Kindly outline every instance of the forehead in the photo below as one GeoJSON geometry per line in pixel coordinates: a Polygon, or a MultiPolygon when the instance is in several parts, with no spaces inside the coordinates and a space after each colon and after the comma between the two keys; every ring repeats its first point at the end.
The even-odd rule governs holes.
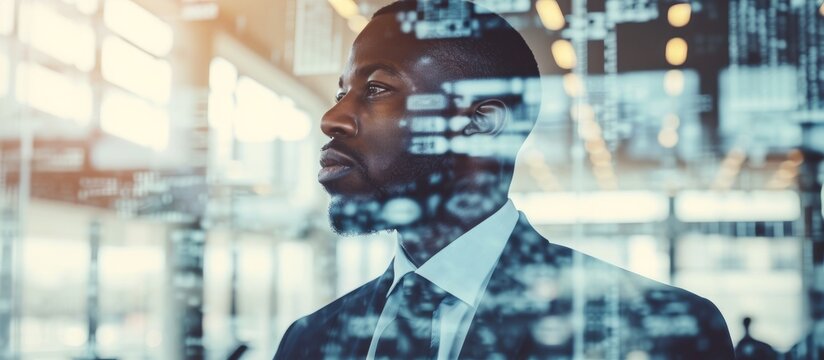
{"type": "Polygon", "coordinates": [[[401,53],[409,54],[422,50],[422,42],[417,40],[414,36],[402,32],[399,23],[392,14],[383,14],[372,19],[354,41],[352,48],[352,55],[369,56],[380,54],[392,57],[394,54],[401,53]]]}
{"type": "Polygon", "coordinates": [[[372,71],[363,71],[391,67],[400,76],[408,76],[420,85],[431,85],[432,80],[439,79],[442,72],[441,65],[427,52],[428,46],[426,42],[418,40],[414,36],[401,32],[399,25],[392,14],[385,14],[377,17],[370,22],[357,38],[353,44],[348,61],[344,70],[343,80],[347,81],[347,77],[354,77],[372,71]],[[383,67],[375,66],[376,64],[387,65],[383,67]]]}

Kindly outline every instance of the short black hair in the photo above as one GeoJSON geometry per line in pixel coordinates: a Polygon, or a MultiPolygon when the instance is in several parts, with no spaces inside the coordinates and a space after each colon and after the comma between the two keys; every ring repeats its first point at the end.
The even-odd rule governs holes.
{"type": "Polygon", "coordinates": [[[536,78],[540,76],[538,66],[533,53],[520,33],[515,29],[501,16],[471,2],[462,0],[400,0],[383,7],[374,13],[372,18],[383,15],[415,16],[416,21],[438,21],[439,19],[426,18],[425,8],[431,13],[440,14],[459,13],[465,16],[460,23],[473,29],[468,36],[418,39],[430,46],[430,54],[437,59],[443,61],[443,65],[449,68],[450,72],[458,79],[519,77],[536,78]]]}
{"type": "MultiPolygon", "coordinates": [[[[505,79],[520,78],[533,80],[539,85],[530,87],[530,98],[541,99],[540,74],[535,56],[523,37],[511,24],[498,14],[471,2],[463,0],[400,0],[383,7],[373,14],[372,19],[386,15],[394,15],[403,33],[425,43],[427,53],[446,69],[444,82],[481,79],[505,79]],[[438,36],[416,33],[415,22],[424,21],[431,28],[441,22],[447,22],[446,35],[438,36]],[[459,36],[447,33],[457,27],[461,29],[459,36]]],[[[537,120],[540,103],[529,106],[523,106],[524,94],[513,94],[505,98],[499,98],[514,108],[513,120],[529,122],[527,134],[537,120]]]]}

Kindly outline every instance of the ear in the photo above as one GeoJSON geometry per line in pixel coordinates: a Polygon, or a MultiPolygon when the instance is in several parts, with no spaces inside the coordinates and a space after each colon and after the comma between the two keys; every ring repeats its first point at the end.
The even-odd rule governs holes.
{"type": "Polygon", "coordinates": [[[471,113],[468,114],[469,122],[463,130],[463,135],[470,136],[476,134],[496,135],[502,131],[507,122],[508,116],[508,109],[506,105],[503,101],[496,99],[490,99],[478,102],[471,107],[471,113]]]}

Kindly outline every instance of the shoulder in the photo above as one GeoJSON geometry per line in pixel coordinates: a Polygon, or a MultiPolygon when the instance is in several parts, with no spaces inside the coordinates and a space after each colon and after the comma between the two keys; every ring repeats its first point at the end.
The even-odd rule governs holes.
{"type": "Polygon", "coordinates": [[[311,357],[311,350],[316,348],[318,344],[324,343],[324,339],[330,328],[337,328],[342,315],[359,310],[366,306],[365,302],[359,300],[365,298],[368,291],[376,285],[379,279],[375,279],[367,283],[333,301],[314,312],[298,319],[289,326],[281,339],[280,344],[275,355],[275,359],[286,359],[311,357]]]}
{"type": "Polygon", "coordinates": [[[655,304],[676,303],[690,307],[699,312],[718,313],[717,308],[708,300],[689,291],[651,279],[579,251],[549,241],[530,226],[517,226],[513,238],[512,249],[504,255],[509,258],[501,261],[509,262],[515,273],[520,273],[519,279],[541,279],[541,274],[552,274],[553,278],[561,279],[562,290],[574,285],[586,285],[588,290],[602,293],[610,291],[621,296],[623,301],[636,299],[655,304]],[[535,271],[536,268],[544,271],[535,271]]]}
{"type": "Polygon", "coordinates": [[[563,246],[549,243],[552,254],[569,257],[570,266],[575,267],[576,262],[584,275],[578,278],[598,289],[606,296],[609,290],[614,294],[619,294],[620,300],[628,305],[630,309],[647,308],[643,310],[649,314],[685,315],[694,318],[695,328],[701,332],[713,329],[722,329],[726,332],[726,324],[723,317],[717,307],[708,299],[684,289],[657,281],[591,256],[563,246]]]}
{"type": "Polygon", "coordinates": [[[604,319],[615,318],[614,324],[620,324],[629,342],[653,344],[648,353],[663,355],[668,358],[687,358],[730,359],[734,358],[731,340],[725,320],[719,310],[710,300],[683,289],[656,281],[565,246],[550,242],[531,227],[519,226],[513,236],[513,247],[506,255],[508,272],[526,295],[531,295],[538,302],[547,298],[534,296],[541,293],[551,296],[547,312],[570,311],[576,306],[581,306],[586,314],[597,314],[604,319]],[[574,300],[583,297],[583,302],[574,300]]]}
{"type": "MultiPolygon", "coordinates": [[[[665,354],[667,358],[676,359],[680,358],[733,359],[734,355],[731,339],[725,319],[715,304],[706,298],[684,289],[657,281],[584,254],[580,254],[584,268],[586,281],[599,287],[602,292],[594,291],[604,299],[617,295],[621,317],[634,338],[651,340],[654,345],[649,351],[654,354],[665,354]]],[[[569,250],[574,255],[575,250],[569,250]]]]}

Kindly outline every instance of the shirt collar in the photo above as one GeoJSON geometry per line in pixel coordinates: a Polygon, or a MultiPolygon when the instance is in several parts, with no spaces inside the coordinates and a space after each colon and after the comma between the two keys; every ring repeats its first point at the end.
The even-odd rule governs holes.
{"type": "Polygon", "coordinates": [[[514,204],[510,200],[492,215],[459,237],[433,256],[418,269],[410,260],[400,246],[400,238],[396,243],[394,267],[394,280],[386,296],[390,295],[395,286],[406,273],[414,271],[450,294],[469,305],[474,307],[479,298],[486,280],[492,271],[508,240],[519,216],[514,204]]]}

